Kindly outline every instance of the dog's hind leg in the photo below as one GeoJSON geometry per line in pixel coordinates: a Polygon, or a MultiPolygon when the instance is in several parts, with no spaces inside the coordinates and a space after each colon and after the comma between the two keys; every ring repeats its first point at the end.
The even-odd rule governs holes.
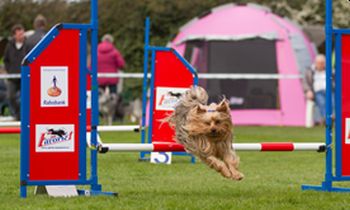
{"type": "Polygon", "coordinates": [[[222,174],[221,175],[227,178],[231,178],[232,177],[231,173],[229,169],[224,162],[220,160],[214,156],[210,156],[207,158],[201,158],[201,160],[207,164],[210,167],[214,169],[218,172],[222,174]]]}

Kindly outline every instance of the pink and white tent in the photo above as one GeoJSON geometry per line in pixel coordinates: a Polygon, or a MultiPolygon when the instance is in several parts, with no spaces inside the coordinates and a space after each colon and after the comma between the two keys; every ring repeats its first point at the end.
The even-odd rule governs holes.
{"type": "MultiPolygon", "coordinates": [[[[313,45],[298,26],[290,21],[274,14],[267,8],[252,4],[236,4],[232,3],[217,7],[199,17],[194,18],[182,27],[176,38],[169,44],[181,54],[201,73],[222,73],[247,74],[259,76],[263,74],[269,75],[273,74],[283,76],[288,75],[301,76],[306,68],[311,65],[315,52],[313,45]]],[[[233,80],[227,79],[219,80],[215,79],[209,80],[200,80],[200,84],[206,88],[212,100],[217,100],[217,96],[225,95],[230,102],[234,124],[240,125],[266,125],[305,126],[305,100],[301,78],[294,79],[239,79],[233,80]]]]}

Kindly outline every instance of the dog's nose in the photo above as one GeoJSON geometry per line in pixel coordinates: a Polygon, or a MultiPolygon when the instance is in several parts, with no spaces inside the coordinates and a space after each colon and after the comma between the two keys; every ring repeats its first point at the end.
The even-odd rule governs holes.
{"type": "Polygon", "coordinates": [[[217,131],[217,129],[213,128],[211,130],[212,133],[216,133],[217,131]]]}

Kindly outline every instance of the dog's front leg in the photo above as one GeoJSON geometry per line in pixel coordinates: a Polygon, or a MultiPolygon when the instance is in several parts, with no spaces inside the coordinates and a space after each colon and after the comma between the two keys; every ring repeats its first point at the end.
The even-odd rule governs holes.
{"type": "Polygon", "coordinates": [[[238,170],[239,161],[239,157],[234,155],[232,152],[228,152],[230,153],[225,154],[223,159],[228,168],[231,173],[231,178],[235,180],[242,180],[244,177],[244,175],[240,172],[238,170]]]}
{"type": "Polygon", "coordinates": [[[226,177],[227,178],[231,178],[231,173],[229,169],[224,162],[220,160],[214,156],[210,156],[206,158],[202,158],[203,163],[204,162],[210,167],[214,169],[218,172],[222,174],[222,176],[226,177]]]}

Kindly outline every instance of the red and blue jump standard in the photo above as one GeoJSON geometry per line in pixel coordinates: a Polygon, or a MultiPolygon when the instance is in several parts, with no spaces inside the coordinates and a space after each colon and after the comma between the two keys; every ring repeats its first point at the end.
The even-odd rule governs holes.
{"type": "Polygon", "coordinates": [[[102,193],[97,177],[97,150],[91,150],[91,177],[87,179],[86,136],[87,127],[86,106],[87,77],[91,77],[92,85],[92,108],[91,133],[92,145],[97,146],[98,107],[97,100],[98,95],[97,84],[97,32],[98,28],[97,21],[97,0],[91,0],[91,24],[59,24],[52,28],[47,34],[25,58],[22,65],[21,79],[21,129],[8,130],[13,132],[21,131],[20,186],[20,197],[27,197],[27,186],[36,185],[91,185],[91,191],[80,190],[78,194],[100,195],[98,194],[115,195],[115,193],[102,193]],[[91,71],[86,67],[88,36],[88,31],[91,31],[91,71]]]}

